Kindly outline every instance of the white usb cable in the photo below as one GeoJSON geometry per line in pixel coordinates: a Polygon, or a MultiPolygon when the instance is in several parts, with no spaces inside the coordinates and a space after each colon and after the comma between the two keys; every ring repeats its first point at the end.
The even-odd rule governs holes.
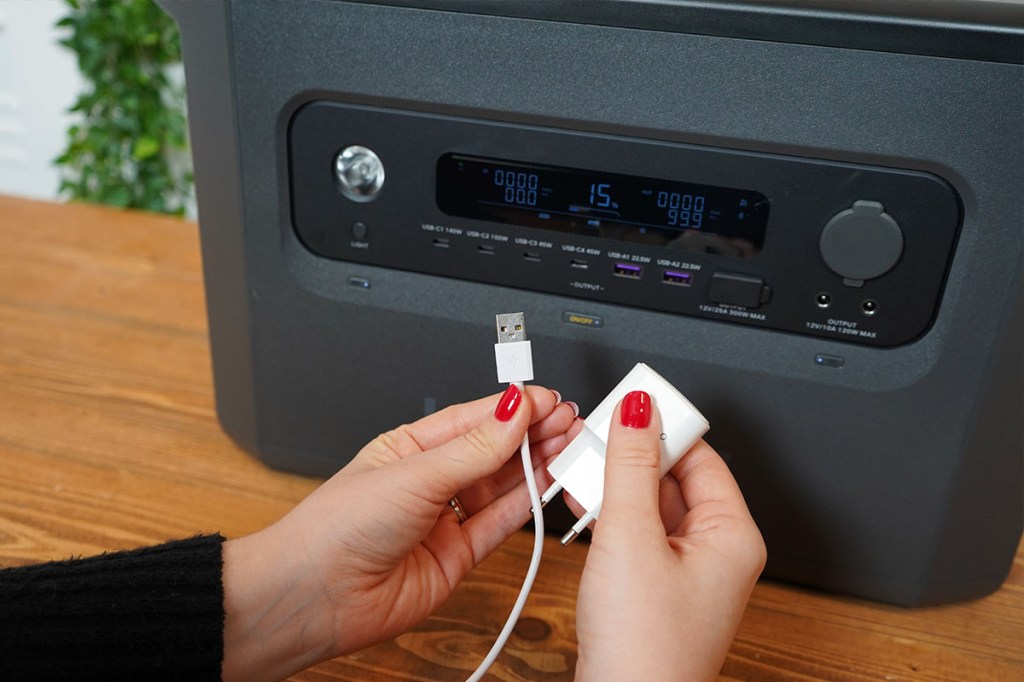
{"type": "MultiPolygon", "coordinates": [[[[504,626],[487,655],[475,672],[468,678],[467,682],[476,682],[480,680],[499,655],[515,626],[522,611],[537,574],[543,552],[544,525],[539,493],[535,479],[527,432],[520,449],[526,483],[529,493],[535,528],[534,548],[529,567],[518,597],[504,626]]],[[[515,384],[520,391],[524,391],[524,382],[533,380],[532,354],[530,344],[526,337],[525,320],[523,313],[496,315],[497,341],[495,345],[495,355],[499,382],[515,384]]]]}
{"type": "MultiPolygon", "coordinates": [[[[709,429],[709,423],[693,404],[665,379],[644,363],[638,363],[585,420],[584,428],[547,468],[555,481],[541,497],[538,493],[530,452],[528,434],[524,439],[521,449],[522,461],[536,530],[533,556],[520,593],[506,623],[487,656],[467,682],[476,682],[481,679],[501,651],[517,621],[534,582],[542,555],[544,530],[542,507],[564,489],[584,508],[585,513],[562,539],[562,545],[570,543],[593,521],[599,516],[603,500],[605,451],[614,409],[629,391],[642,390],[648,394],[662,418],[660,473],[662,477],[709,429]]],[[[524,381],[533,380],[532,356],[522,312],[496,316],[498,340],[495,351],[499,382],[515,384],[522,392],[524,381]]]]}

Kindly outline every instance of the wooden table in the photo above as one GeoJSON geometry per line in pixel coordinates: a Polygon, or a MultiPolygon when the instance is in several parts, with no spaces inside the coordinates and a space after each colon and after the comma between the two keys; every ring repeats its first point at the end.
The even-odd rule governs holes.
{"type": "MultiPolygon", "coordinates": [[[[214,411],[197,229],[193,222],[82,205],[61,205],[0,197],[0,567],[151,544],[200,532],[220,531],[229,537],[249,533],[277,519],[315,487],[318,480],[269,470],[234,444],[220,431],[214,411]]],[[[721,676],[725,680],[1024,680],[1024,546],[1003,589],[984,600],[912,611],[765,582],[758,585],[721,676]]],[[[463,680],[487,651],[515,596],[529,560],[531,535],[518,534],[467,578],[451,600],[426,622],[391,643],[317,666],[293,680],[463,680]]],[[[583,543],[564,549],[549,538],[544,562],[523,618],[489,680],[572,680],[575,657],[574,605],[576,588],[587,550],[583,543]]]]}

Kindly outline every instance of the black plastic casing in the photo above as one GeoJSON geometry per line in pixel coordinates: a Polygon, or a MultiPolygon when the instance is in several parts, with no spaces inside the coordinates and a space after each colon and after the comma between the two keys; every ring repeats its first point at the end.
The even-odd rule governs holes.
{"type": "MultiPolygon", "coordinates": [[[[616,1],[568,2],[411,1],[403,2],[161,0],[182,29],[218,413],[226,432],[270,466],[323,476],[340,468],[373,436],[440,407],[500,390],[493,377],[494,314],[525,311],[538,382],[556,388],[588,413],[637,361],[645,361],[677,386],[712,423],[707,439],[728,459],[768,544],[769,577],[911,606],[974,598],[996,590],[1005,578],[1020,540],[1024,510],[1024,297],[1021,290],[1024,253],[1024,36],[1020,3],[944,2],[725,3],[616,1]],[[295,233],[289,163],[289,128],[298,110],[315,100],[925,173],[947,182],[959,199],[962,220],[933,323],[915,340],[887,348],[315,255],[295,233]]],[[[424,207],[410,204],[408,221],[422,223],[424,207]]]]}

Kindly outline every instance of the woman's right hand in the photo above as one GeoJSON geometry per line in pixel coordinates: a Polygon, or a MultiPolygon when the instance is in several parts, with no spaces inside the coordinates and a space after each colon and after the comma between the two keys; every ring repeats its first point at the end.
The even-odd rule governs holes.
{"type": "Polygon", "coordinates": [[[754,585],[766,562],[766,548],[734,479],[721,457],[705,441],[699,441],[662,480],[659,475],[661,422],[648,394],[634,391],[615,410],[606,453],[604,500],[584,569],[577,604],[577,632],[579,648],[576,680],[646,680],[715,680],[724,661],[754,585]]]}

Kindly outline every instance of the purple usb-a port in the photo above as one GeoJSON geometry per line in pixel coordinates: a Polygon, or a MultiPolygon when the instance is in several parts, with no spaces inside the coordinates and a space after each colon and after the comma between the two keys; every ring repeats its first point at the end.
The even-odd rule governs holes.
{"type": "Polygon", "coordinates": [[[613,273],[615,276],[634,279],[640,278],[642,274],[642,268],[636,265],[625,263],[618,263],[614,265],[613,273]]]}
{"type": "Polygon", "coordinates": [[[690,286],[692,282],[692,277],[691,273],[669,270],[663,272],[663,283],[679,286],[690,286]]]}

